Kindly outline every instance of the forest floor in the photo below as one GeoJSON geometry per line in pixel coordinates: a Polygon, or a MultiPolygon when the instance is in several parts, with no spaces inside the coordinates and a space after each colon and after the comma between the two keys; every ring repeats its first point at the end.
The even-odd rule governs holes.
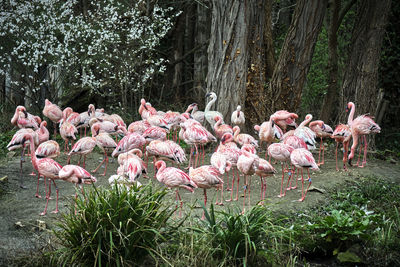
{"type": "MultiPolygon", "coordinates": [[[[50,231],[56,229],[56,223],[63,213],[68,211],[68,206],[71,205],[75,190],[71,183],[60,181],[56,182],[59,189],[59,205],[60,213],[56,214],[51,213],[55,208],[55,189],[52,190],[52,198],[49,202],[48,212],[47,216],[39,216],[45,206],[43,178],[40,182],[39,193],[44,197],[40,199],[35,197],[37,177],[28,175],[33,170],[29,156],[23,166],[23,178],[26,189],[20,189],[19,184],[19,158],[18,153],[11,153],[4,159],[0,163],[0,266],[8,265],[16,260],[40,253],[53,245],[54,238],[50,231]]],[[[361,177],[375,177],[398,183],[400,183],[400,165],[394,161],[388,161],[378,160],[369,155],[368,164],[365,168],[352,167],[349,171],[336,171],[333,145],[332,143],[327,152],[325,165],[321,166],[320,171],[311,172],[312,186],[304,202],[297,202],[301,195],[301,182],[297,189],[288,191],[284,198],[278,198],[281,180],[281,164],[274,165],[278,173],[273,177],[267,177],[267,190],[265,204],[274,209],[301,211],[315,205],[326,197],[325,192],[345,184],[346,181],[357,179],[361,177]]],[[[185,203],[184,208],[184,214],[200,218],[202,211],[200,203],[203,199],[203,190],[197,189],[193,194],[184,190],[179,191],[185,203]]],[[[97,187],[109,187],[107,179],[117,171],[117,160],[110,161],[106,176],[99,175],[104,172],[104,168],[100,168],[96,176],[98,180],[97,187]]],[[[228,202],[224,201],[224,206],[216,206],[216,210],[229,209],[233,212],[241,211],[243,200],[243,178],[241,175],[239,191],[239,201],[228,202]]],[[[251,176],[251,205],[256,205],[260,198],[260,179],[256,176],[251,176]]],[[[87,170],[92,170],[102,161],[102,154],[94,153],[88,156],[86,164],[87,170]]],[[[151,183],[155,186],[162,187],[157,180],[140,178],[142,184],[151,183]]],[[[208,204],[215,201],[215,190],[211,188],[208,192],[208,204]]],[[[173,190],[165,198],[171,200],[171,208],[175,207],[175,196],[173,190]]],[[[62,165],[66,164],[67,157],[63,153],[55,160],[62,165]]],[[[149,177],[153,177],[153,165],[149,163],[149,177]]],[[[230,198],[230,192],[225,190],[224,195],[225,200],[230,198]]],[[[76,165],[78,157],[72,157],[71,163],[76,165]]],[[[204,161],[209,162],[209,153],[204,161]]],[[[313,156],[318,157],[317,150],[313,156]]],[[[309,183],[305,182],[305,187],[309,183]]],[[[246,199],[247,208],[249,207],[246,199]]]]}

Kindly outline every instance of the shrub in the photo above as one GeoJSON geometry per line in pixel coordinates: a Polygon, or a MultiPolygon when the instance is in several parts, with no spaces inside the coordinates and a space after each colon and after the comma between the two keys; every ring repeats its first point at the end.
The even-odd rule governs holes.
{"type": "Polygon", "coordinates": [[[76,200],[77,216],[72,208],[70,213],[65,215],[59,225],[60,229],[54,232],[64,248],[58,250],[54,257],[58,263],[106,266],[135,265],[142,263],[149,255],[154,257],[155,249],[158,244],[165,241],[164,233],[167,222],[173,213],[160,203],[166,194],[166,190],[154,192],[151,186],[144,186],[139,189],[134,187],[129,190],[123,188],[101,189],[94,187],[85,198],[81,197],[76,200]]]}

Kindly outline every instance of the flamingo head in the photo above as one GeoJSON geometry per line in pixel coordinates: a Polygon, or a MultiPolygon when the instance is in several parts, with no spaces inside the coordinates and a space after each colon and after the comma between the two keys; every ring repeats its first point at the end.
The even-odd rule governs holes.
{"type": "Polygon", "coordinates": [[[226,133],[222,136],[221,141],[221,143],[224,144],[228,141],[231,141],[232,139],[233,138],[231,133],[226,133]]]}
{"type": "Polygon", "coordinates": [[[161,160],[160,160],[156,162],[154,166],[155,166],[155,169],[156,173],[157,173],[159,169],[163,166],[165,166],[165,162],[161,160]]]}
{"type": "Polygon", "coordinates": [[[40,126],[47,127],[47,121],[42,121],[40,124],[40,126]]]}
{"type": "Polygon", "coordinates": [[[354,105],[354,103],[352,102],[348,102],[347,106],[346,107],[346,112],[349,112],[354,105]]]}
{"type": "Polygon", "coordinates": [[[81,178],[79,183],[85,184],[89,184],[96,183],[97,181],[97,179],[93,176],[89,176],[91,177],[85,177],[81,178]]]}
{"type": "Polygon", "coordinates": [[[215,116],[214,119],[216,122],[220,120],[221,120],[223,119],[219,116],[215,116]]]}
{"type": "Polygon", "coordinates": [[[236,110],[239,111],[241,110],[241,106],[239,105],[238,105],[236,110]]]}
{"type": "Polygon", "coordinates": [[[255,125],[254,128],[255,131],[259,132],[260,130],[260,126],[259,125],[255,125]]]}
{"type": "Polygon", "coordinates": [[[213,92],[209,92],[211,93],[207,93],[205,97],[208,98],[206,97],[211,97],[213,99],[217,97],[215,93],[213,92]]]}

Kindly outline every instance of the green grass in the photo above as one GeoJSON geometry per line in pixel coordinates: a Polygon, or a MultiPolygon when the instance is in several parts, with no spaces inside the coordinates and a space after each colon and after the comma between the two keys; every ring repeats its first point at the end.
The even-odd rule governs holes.
{"type": "Polygon", "coordinates": [[[115,187],[111,189],[102,189],[94,187],[85,197],[78,198],[76,202],[77,215],[72,211],[63,217],[58,230],[54,232],[63,248],[56,252],[53,259],[59,264],[69,265],[76,264],[106,266],[114,266],[135,265],[144,262],[149,256],[156,257],[156,246],[166,241],[167,231],[167,222],[173,212],[161,204],[166,192],[164,191],[154,191],[149,185],[139,189],[135,188],[128,190],[115,187]]]}

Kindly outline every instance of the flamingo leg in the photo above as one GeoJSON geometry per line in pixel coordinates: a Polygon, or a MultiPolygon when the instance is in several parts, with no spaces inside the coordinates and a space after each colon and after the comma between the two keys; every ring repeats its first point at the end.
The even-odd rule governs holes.
{"type": "Polygon", "coordinates": [[[83,165],[84,170],[85,168],[86,155],[86,153],[84,156],[83,165]]]}
{"type": "MultiPolygon", "coordinates": [[[[46,205],[44,211],[39,215],[43,216],[46,215],[47,212],[48,202],[50,198],[51,192],[51,181],[49,184],[49,188],[46,196],[47,201],[46,199],[46,205]]],[[[46,180],[46,177],[43,178],[46,180]]]]}
{"type": "Polygon", "coordinates": [[[106,156],[105,161],[105,170],[103,174],[104,177],[106,173],[109,160],[107,154],[104,156],[106,156]]]}
{"type": "Polygon", "coordinates": [[[320,160],[321,156],[321,151],[323,146],[322,137],[319,139],[321,140],[319,148],[319,152],[318,161],[317,165],[320,166],[322,164],[320,160]]]}
{"type": "Polygon", "coordinates": [[[339,171],[338,164],[337,153],[338,155],[338,148],[339,142],[336,142],[335,158],[336,164],[336,171],[339,171]]]}
{"type": "Polygon", "coordinates": [[[324,163],[324,156],[325,148],[324,144],[322,140],[322,139],[321,137],[322,151],[322,161],[321,165],[325,164],[324,163]]]}
{"type": "MultiPolygon", "coordinates": [[[[54,185],[56,190],[56,208],[53,212],[52,210],[52,213],[57,213],[59,212],[58,205],[59,190],[57,186],[56,185],[55,181],[52,179],[54,185]]],[[[51,185],[51,180],[50,183],[51,185]]]]}
{"type": "Polygon", "coordinates": [[[264,190],[264,183],[263,178],[262,176],[258,176],[260,177],[261,189],[260,198],[261,200],[260,205],[263,205],[263,200],[264,200],[263,196],[264,190]]]}
{"type": "Polygon", "coordinates": [[[182,209],[183,203],[180,196],[178,189],[176,189],[177,200],[178,199],[179,199],[180,205],[179,217],[183,216],[182,215],[182,209]]]}
{"type": "MultiPolygon", "coordinates": [[[[37,190],[35,196],[36,198],[40,198],[42,197],[38,194],[39,186],[40,173],[38,171],[37,184],[37,190]]],[[[45,186],[46,188],[46,185],[45,186]]]]}
{"type": "Polygon", "coordinates": [[[300,201],[304,201],[305,198],[308,192],[310,186],[312,182],[311,183],[311,178],[309,173],[309,169],[307,169],[308,175],[308,179],[309,183],[304,194],[304,196],[302,193],[302,198],[298,200],[300,201]]]}
{"type": "Polygon", "coordinates": [[[235,201],[238,201],[239,193],[238,194],[239,190],[239,186],[240,176],[239,172],[237,172],[237,185],[236,196],[235,201]]]}
{"type": "Polygon", "coordinates": [[[366,165],[367,153],[367,147],[368,145],[366,135],[363,136],[364,140],[364,152],[362,164],[360,167],[362,168],[366,165]]]}
{"type": "Polygon", "coordinates": [[[294,167],[293,166],[293,170],[289,170],[288,175],[288,179],[286,185],[283,195],[284,196],[286,195],[286,191],[291,189],[289,186],[288,188],[289,184],[289,180],[290,182],[295,171],[294,167]]]}
{"type": "Polygon", "coordinates": [[[245,201],[246,197],[247,185],[247,177],[248,176],[244,175],[244,181],[245,179],[244,184],[244,194],[243,205],[242,214],[244,214],[245,210],[245,201]]]}
{"type": "Polygon", "coordinates": [[[284,169],[283,162],[281,163],[282,169],[282,175],[281,186],[280,195],[278,195],[279,198],[284,196],[283,192],[283,188],[284,174],[284,169]]]}
{"type": "Polygon", "coordinates": [[[21,151],[20,167],[20,188],[26,189],[27,187],[23,185],[23,178],[22,169],[22,165],[24,161],[24,158],[23,158],[25,146],[24,146],[22,150],[21,151]]]}
{"type": "Polygon", "coordinates": [[[106,159],[105,154],[103,160],[94,171],[93,169],[92,172],[94,173],[98,172],[97,171],[100,167],[105,161],[106,159]]]}
{"type": "Polygon", "coordinates": [[[197,144],[195,144],[196,154],[194,165],[194,169],[195,168],[197,167],[198,159],[198,151],[197,144]]]}
{"type": "MultiPolygon", "coordinates": [[[[235,180],[235,171],[233,167],[232,172],[233,172],[232,176],[232,178],[233,176],[230,190],[231,192],[231,196],[229,200],[225,200],[228,202],[231,202],[233,198],[233,191],[235,180]]],[[[228,179],[229,181],[229,177],[228,175],[228,179]]]]}
{"type": "Polygon", "coordinates": [[[248,181],[248,193],[249,203],[249,207],[251,207],[251,178],[249,178],[248,181]]]}

